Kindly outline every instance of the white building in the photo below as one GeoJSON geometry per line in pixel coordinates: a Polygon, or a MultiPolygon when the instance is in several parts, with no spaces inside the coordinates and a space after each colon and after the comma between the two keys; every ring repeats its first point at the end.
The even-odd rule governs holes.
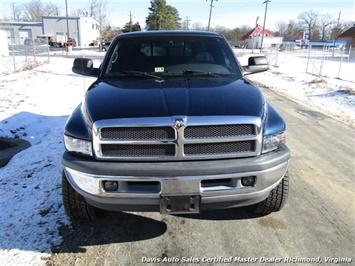
{"type": "Polygon", "coordinates": [[[53,42],[65,42],[68,36],[76,41],[76,46],[85,47],[93,45],[97,45],[100,38],[100,26],[96,21],[91,18],[83,17],[72,17],[58,16],[42,16],[42,22],[0,22],[0,29],[7,31],[8,41],[9,44],[24,44],[26,39],[34,40],[38,37],[42,38],[47,36],[53,42]]]}
{"type": "Polygon", "coordinates": [[[100,38],[100,25],[96,21],[91,18],[85,17],[68,17],[68,21],[64,15],[64,17],[56,16],[42,16],[43,30],[43,34],[51,37],[51,40],[55,42],[65,42],[67,37],[68,36],[76,41],[77,46],[84,47],[92,45],[97,45],[100,38]]]}
{"type": "Polygon", "coordinates": [[[0,29],[6,31],[7,37],[7,42],[9,45],[12,44],[24,44],[25,40],[28,39],[33,39],[38,35],[42,34],[43,30],[42,23],[40,22],[1,22],[0,25],[0,29]]]}

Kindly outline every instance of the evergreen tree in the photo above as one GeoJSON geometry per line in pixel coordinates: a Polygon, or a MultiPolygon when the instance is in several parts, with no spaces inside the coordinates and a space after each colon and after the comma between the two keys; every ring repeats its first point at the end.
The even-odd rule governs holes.
{"type": "Polygon", "coordinates": [[[136,22],[134,25],[132,22],[132,26],[130,22],[127,22],[121,30],[122,32],[127,33],[125,32],[141,31],[141,27],[139,23],[140,22],[136,22]]]}
{"type": "Polygon", "coordinates": [[[181,19],[179,16],[178,10],[174,7],[167,5],[166,0],[152,0],[151,3],[150,11],[146,20],[146,30],[167,30],[180,29],[181,25],[180,23],[181,19]]]}

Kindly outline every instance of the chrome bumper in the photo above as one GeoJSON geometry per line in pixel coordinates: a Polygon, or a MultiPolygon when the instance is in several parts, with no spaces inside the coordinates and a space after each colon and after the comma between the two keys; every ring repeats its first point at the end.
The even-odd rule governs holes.
{"type": "MultiPolygon", "coordinates": [[[[73,162],[69,157],[63,156],[63,162],[68,180],[76,191],[85,197],[88,202],[97,207],[110,210],[144,210],[149,206],[159,207],[161,197],[168,196],[199,195],[201,199],[201,209],[220,208],[219,204],[228,207],[238,207],[254,204],[267,198],[271,190],[278,185],[287,171],[289,159],[289,150],[287,149],[271,154],[252,158],[204,162],[198,166],[197,162],[180,162],[176,165],[172,163],[160,163],[155,166],[165,170],[153,169],[146,169],[136,170],[133,175],[118,175],[119,172],[127,173],[127,161],[121,172],[117,167],[117,163],[110,164],[114,169],[108,170],[103,174],[98,174],[94,166],[84,171],[84,165],[73,162]],[[106,192],[102,186],[105,181],[118,181],[118,190],[114,192],[106,192]],[[254,186],[244,187],[241,182],[241,177],[255,176],[256,181],[254,186]],[[194,168],[193,175],[184,175],[189,168],[194,168]],[[187,170],[179,171],[178,167],[185,165],[187,170]],[[213,165],[208,169],[203,168],[204,164],[213,165]],[[199,171],[196,167],[202,167],[199,171]],[[202,174],[196,174],[196,170],[202,174]]],[[[144,168],[145,164],[139,164],[144,168]]]]}

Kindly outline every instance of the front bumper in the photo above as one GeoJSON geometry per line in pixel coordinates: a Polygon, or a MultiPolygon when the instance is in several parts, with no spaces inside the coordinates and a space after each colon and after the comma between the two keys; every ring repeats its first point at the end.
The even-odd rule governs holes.
{"type": "Polygon", "coordinates": [[[63,154],[62,160],[67,178],[74,189],[85,198],[90,205],[107,210],[145,211],[160,211],[161,198],[172,196],[187,196],[191,195],[198,196],[200,200],[199,210],[215,209],[248,206],[259,202],[267,198],[272,189],[278,185],[287,171],[290,155],[290,150],[286,147],[281,150],[255,157],[246,158],[200,161],[156,162],[115,162],[97,161],[93,159],[76,156],[67,152],[63,154]],[[119,189],[114,192],[106,192],[103,187],[104,181],[117,181],[119,189]],[[246,187],[241,184],[241,177],[255,177],[255,185],[246,187]]]}

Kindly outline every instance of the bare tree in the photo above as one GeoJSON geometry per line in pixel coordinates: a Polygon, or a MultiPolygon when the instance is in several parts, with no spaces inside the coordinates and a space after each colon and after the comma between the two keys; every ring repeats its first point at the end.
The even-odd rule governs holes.
{"type": "Polygon", "coordinates": [[[207,27],[205,26],[203,26],[203,24],[199,22],[196,22],[192,24],[191,29],[194,30],[199,30],[203,31],[206,30],[207,27]]]}
{"type": "Polygon", "coordinates": [[[91,10],[93,13],[93,18],[98,22],[100,26],[99,31],[100,36],[100,40],[103,39],[102,32],[102,31],[109,23],[108,24],[107,7],[107,1],[105,0],[92,0],[93,4],[94,5],[91,5],[96,7],[92,10],[91,10]]]}
{"type": "Polygon", "coordinates": [[[286,39],[299,39],[299,33],[303,30],[300,27],[294,20],[290,20],[288,23],[283,37],[286,39]]]}
{"type": "Polygon", "coordinates": [[[50,16],[59,16],[61,12],[60,13],[60,8],[56,5],[53,3],[46,3],[43,7],[43,15],[50,16]]]}
{"type": "Polygon", "coordinates": [[[118,29],[114,29],[109,25],[102,29],[102,41],[105,42],[109,42],[113,40],[116,36],[122,33],[122,30],[117,28],[118,29]]]}
{"type": "Polygon", "coordinates": [[[17,22],[20,21],[21,21],[22,15],[22,11],[21,7],[17,6],[13,3],[11,5],[11,12],[12,20],[17,22]]]}
{"type": "Polygon", "coordinates": [[[301,25],[305,26],[308,30],[308,38],[311,39],[313,38],[313,30],[316,28],[318,20],[318,13],[314,11],[307,11],[298,15],[298,19],[299,19],[301,25]]]}
{"type": "Polygon", "coordinates": [[[85,8],[84,9],[80,9],[74,10],[70,12],[70,16],[77,17],[89,17],[88,12],[85,8]]]}
{"type": "Polygon", "coordinates": [[[32,0],[31,2],[24,4],[23,20],[27,22],[38,22],[42,20],[43,10],[43,5],[41,1],[39,0],[32,0]]]}
{"type": "Polygon", "coordinates": [[[331,14],[322,14],[320,15],[319,24],[321,35],[321,39],[324,40],[330,38],[330,27],[334,25],[335,25],[335,21],[331,14]]]}
{"type": "Polygon", "coordinates": [[[88,2],[88,6],[71,12],[72,17],[73,16],[86,17],[90,17],[98,21],[98,23],[100,19],[100,15],[101,17],[103,16],[102,13],[106,13],[107,9],[107,1],[105,0],[90,0],[92,1],[88,2]]]}
{"type": "Polygon", "coordinates": [[[106,37],[108,31],[109,33],[110,31],[109,18],[108,4],[107,0],[89,0],[87,8],[78,9],[78,10],[71,12],[72,17],[73,16],[80,17],[90,17],[97,21],[100,26],[99,31],[101,41],[102,40],[107,39],[111,39],[106,37]]]}
{"type": "Polygon", "coordinates": [[[278,21],[275,23],[275,27],[277,31],[276,35],[280,36],[284,36],[285,33],[287,28],[287,23],[285,21],[281,20],[282,21],[278,21]]]}
{"type": "Polygon", "coordinates": [[[22,20],[28,22],[38,22],[42,21],[42,16],[56,16],[60,15],[60,8],[56,5],[53,3],[48,3],[44,4],[39,0],[30,0],[32,1],[23,5],[24,6],[22,14],[22,20]]]}
{"type": "Polygon", "coordinates": [[[340,34],[344,32],[348,29],[352,27],[353,23],[350,21],[339,21],[339,24],[334,27],[331,32],[331,38],[336,39],[337,39],[340,34]]]}
{"type": "Polygon", "coordinates": [[[91,17],[95,19],[97,19],[99,15],[98,13],[99,13],[102,11],[97,9],[100,7],[99,1],[101,0],[92,0],[89,2],[89,6],[87,11],[86,12],[87,15],[85,16],[91,17]]]}

